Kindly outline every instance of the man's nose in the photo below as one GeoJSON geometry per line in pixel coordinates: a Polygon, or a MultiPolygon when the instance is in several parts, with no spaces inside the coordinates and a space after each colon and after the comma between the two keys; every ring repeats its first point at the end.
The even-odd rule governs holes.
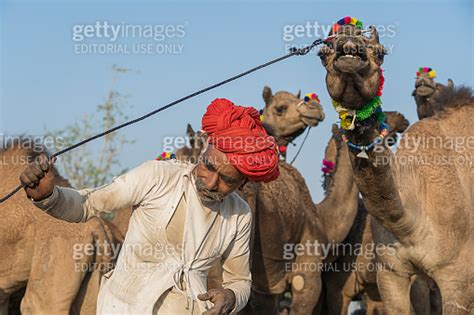
{"type": "Polygon", "coordinates": [[[219,179],[217,172],[213,173],[207,178],[206,185],[207,189],[211,191],[217,190],[218,184],[218,177],[219,179]]]}

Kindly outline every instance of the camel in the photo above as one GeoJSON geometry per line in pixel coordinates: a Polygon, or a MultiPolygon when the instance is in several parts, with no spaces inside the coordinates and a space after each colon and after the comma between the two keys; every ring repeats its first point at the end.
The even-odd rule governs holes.
{"type": "Polygon", "coordinates": [[[423,67],[416,73],[415,88],[412,93],[416,103],[418,117],[420,120],[426,118],[434,116],[436,111],[440,110],[433,107],[433,100],[438,96],[441,91],[447,88],[449,89],[453,89],[454,85],[452,80],[448,78],[448,82],[447,86],[444,85],[435,81],[436,75],[434,71],[427,67],[423,67]]]}
{"type": "Polygon", "coordinates": [[[430,118],[423,119],[409,127],[402,138],[395,155],[383,144],[367,148],[376,138],[385,135],[384,125],[379,122],[380,116],[376,104],[383,85],[382,66],[386,50],[380,42],[375,27],[370,28],[370,37],[365,36],[357,25],[342,22],[334,29],[335,37],[319,50],[319,54],[326,71],[326,86],[335,106],[344,122],[346,138],[354,147],[350,152],[353,176],[368,211],[379,223],[379,228],[372,227],[373,237],[378,249],[378,258],[383,265],[377,273],[377,283],[386,314],[410,314],[410,284],[416,276],[432,279],[440,290],[443,314],[472,314],[474,310],[474,268],[472,264],[474,247],[473,220],[474,174],[471,163],[461,163],[473,157],[473,149],[465,146],[460,149],[448,143],[454,139],[467,140],[472,129],[470,120],[474,112],[474,100],[472,94],[466,95],[455,89],[444,89],[438,98],[444,110],[430,118]],[[447,145],[433,145],[433,139],[437,139],[447,145]],[[435,162],[442,157],[443,164],[435,162]]]}
{"type": "MultiPolygon", "coordinates": [[[[325,271],[322,276],[326,294],[320,302],[324,304],[320,310],[320,314],[347,314],[350,301],[357,297],[362,295],[366,308],[366,314],[383,314],[383,306],[376,282],[376,269],[377,261],[376,254],[373,249],[374,243],[372,235],[372,225],[377,223],[365,208],[362,199],[358,198],[358,214],[350,231],[342,246],[351,245],[353,249],[359,244],[365,251],[361,254],[355,255],[351,252],[338,258],[334,263],[336,271],[325,271]],[[351,264],[356,267],[352,269],[347,269],[351,264]]],[[[418,277],[413,282],[410,293],[412,308],[412,312],[416,315],[441,314],[441,309],[439,305],[439,294],[433,284],[418,277]]],[[[333,125],[333,135],[325,151],[325,163],[333,163],[333,168],[325,170],[323,177],[323,187],[327,193],[327,188],[330,184],[336,165],[337,148],[345,144],[340,142],[341,130],[333,125]]],[[[385,111],[386,121],[391,130],[388,136],[391,140],[387,142],[393,144],[397,142],[398,133],[404,132],[409,127],[409,121],[400,113],[393,111],[385,111]]]]}
{"type": "MultiPolygon", "coordinates": [[[[0,222],[0,300],[0,314],[8,314],[10,295],[15,296],[15,300],[19,300],[24,290],[24,296],[21,302],[21,314],[88,314],[95,313],[98,290],[101,276],[113,266],[114,258],[111,249],[116,248],[123,239],[114,226],[97,217],[85,223],[70,223],[58,220],[38,209],[29,201],[24,191],[21,191],[6,202],[0,204],[1,217],[0,222]]],[[[31,162],[46,148],[35,145],[33,149],[31,139],[25,137],[6,144],[6,148],[0,151],[0,176],[3,180],[0,190],[0,195],[5,195],[11,187],[16,186],[20,173],[24,170],[26,162],[31,162]]],[[[54,170],[56,174],[56,185],[70,187],[69,183],[54,170]]],[[[10,312],[18,313],[14,306],[10,306],[10,312]]]]}
{"type": "MultiPolygon", "coordinates": [[[[376,224],[365,208],[362,199],[358,198],[358,214],[350,231],[342,246],[350,245],[353,249],[360,245],[365,251],[356,255],[352,252],[343,255],[334,262],[336,271],[327,271],[323,273],[323,281],[325,289],[325,294],[319,302],[324,303],[318,311],[322,314],[347,314],[350,301],[362,294],[367,314],[383,314],[383,307],[376,283],[376,254],[373,249],[374,243],[371,228],[371,224],[376,224]],[[355,268],[347,268],[347,266],[355,266],[355,268]]],[[[429,285],[419,277],[412,286],[411,297],[414,315],[426,314],[438,314],[439,307],[430,305],[429,285]]],[[[330,184],[334,171],[338,167],[335,163],[338,152],[336,148],[345,145],[340,138],[341,132],[337,125],[333,125],[333,135],[325,151],[324,165],[331,165],[331,168],[323,167],[323,187],[327,193],[327,188],[330,184]]],[[[385,111],[386,118],[385,122],[390,126],[389,143],[393,144],[397,142],[397,133],[402,133],[408,128],[409,122],[401,113],[390,111],[385,111]]],[[[436,296],[432,296],[432,303],[436,302],[436,296]]]]}

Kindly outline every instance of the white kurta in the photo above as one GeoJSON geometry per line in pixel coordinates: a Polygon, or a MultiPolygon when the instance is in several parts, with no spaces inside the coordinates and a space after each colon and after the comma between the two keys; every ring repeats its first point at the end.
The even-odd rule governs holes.
{"type": "MultiPolygon", "coordinates": [[[[130,206],[134,207],[126,237],[115,269],[104,277],[98,299],[98,314],[168,314],[159,310],[162,299],[175,299],[182,306],[183,314],[194,314],[203,312],[212,305],[197,299],[197,295],[207,291],[207,273],[214,260],[223,258],[223,287],[232,290],[236,297],[235,311],[241,310],[246,304],[250,295],[251,277],[249,266],[249,243],[251,224],[251,212],[247,203],[235,193],[228,195],[223,201],[203,204],[197,194],[191,172],[195,165],[173,160],[171,161],[149,161],[127,173],[115,178],[112,183],[95,189],[77,190],[66,188],[56,188],[50,197],[34,204],[59,218],[75,222],[84,221],[103,212],[110,212],[130,206]],[[169,223],[183,195],[185,200],[185,212],[183,241],[182,246],[177,248],[168,238],[166,231],[169,223]],[[199,311],[193,309],[193,305],[198,305],[199,311]]],[[[162,303],[170,306],[174,303],[162,303]]]]}

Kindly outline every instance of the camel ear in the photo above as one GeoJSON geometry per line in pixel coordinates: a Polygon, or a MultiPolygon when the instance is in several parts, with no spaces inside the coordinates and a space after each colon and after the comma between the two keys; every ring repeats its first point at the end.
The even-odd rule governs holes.
{"type": "Polygon", "coordinates": [[[414,97],[416,96],[416,89],[414,89],[411,95],[414,97]]]}
{"type": "Polygon", "coordinates": [[[195,132],[192,127],[190,123],[187,124],[187,128],[186,132],[187,134],[190,138],[193,137],[194,137],[195,133],[195,132]]]}
{"type": "Polygon", "coordinates": [[[332,134],[335,135],[338,133],[339,129],[338,125],[334,123],[333,125],[332,123],[332,134]]]}
{"type": "Polygon", "coordinates": [[[447,86],[449,89],[453,89],[454,88],[454,84],[452,79],[448,79],[448,85],[447,86]]]}
{"type": "Polygon", "coordinates": [[[191,124],[188,123],[186,132],[188,136],[189,142],[190,147],[193,148],[195,143],[195,132],[192,127],[191,124]]]}
{"type": "Polygon", "coordinates": [[[370,25],[372,26],[369,26],[370,31],[370,35],[369,40],[372,44],[380,44],[378,31],[374,25],[370,25]]]}
{"type": "Polygon", "coordinates": [[[301,90],[298,90],[297,94],[296,95],[296,96],[299,100],[301,96],[301,90]]]}
{"type": "Polygon", "coordinates": [[[262,96],[264,101],[267,107],[268,104],[269,105],[273,97],[271,88],[267,86],[266,85],[263,89],[262,96]]]}

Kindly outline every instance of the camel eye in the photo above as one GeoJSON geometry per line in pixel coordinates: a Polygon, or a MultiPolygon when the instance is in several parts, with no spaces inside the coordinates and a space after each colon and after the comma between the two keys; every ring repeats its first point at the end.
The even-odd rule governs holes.
{"type": "Polygon", "coordinates": [[[276,109],[277,114],[281,114],[280,115],[284,113],[285,111],[286,113],[287,107],[283,105],[279,106],[277,106],[276,109]]]}
{"type": "Polygon", "coordinates": [[[322,61],[325,61],[327,57],[325,53],[326,52],[320,51],[319,50],[318,55],[322,61]]]}
{"type": "Polygon", "coordinates": [[[376,47],[375,50],[377,57],[380,61],[383,61],[384,60],[384,56],[388,54],[386,49],[382,46],[383,47],[376,47]]]}

